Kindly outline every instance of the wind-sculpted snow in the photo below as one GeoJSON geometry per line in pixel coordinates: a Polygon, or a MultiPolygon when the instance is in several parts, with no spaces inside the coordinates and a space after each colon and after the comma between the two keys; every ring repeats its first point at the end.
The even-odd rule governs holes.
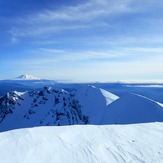
{"type": "Polygon", "coordinates": [[[17,130],[0,133],[0,161],[3,163],[71,163],[163,163],[163,123],[149,123],[147,124],[123,125],[113,125],[93,126],[87,125],[87,126],[47,127],[42,127],[26,129],[17,130]]]}

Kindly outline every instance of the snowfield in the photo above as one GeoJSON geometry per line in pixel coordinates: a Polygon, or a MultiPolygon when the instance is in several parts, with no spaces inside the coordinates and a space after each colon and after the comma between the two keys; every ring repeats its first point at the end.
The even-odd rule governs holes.
{"type": "Polygon", "coordinates": [[[135,94],[126,94],[126,95],[120,98],[108,106],[108,109],[106,110],[104,115],[102,119],[102,123],[100,124],[132,124],[139,123],[158,122],[163,122],[163,104],[162,104],[158,102],[141,95],[135,94]]]}
{"type": "Polygon", "coordinates": [[[41,127],[22,129],[5,132],[0,132],[0,159],[2,163],[70,163],[163,163],[163,123],[148,123],[146,124],[120,125],[111,125],[95,126],[91,125],[52,127],[41,127]]]}

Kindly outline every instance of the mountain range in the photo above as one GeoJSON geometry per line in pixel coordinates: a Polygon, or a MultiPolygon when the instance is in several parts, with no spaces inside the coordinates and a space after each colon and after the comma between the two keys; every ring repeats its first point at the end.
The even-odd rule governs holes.
{"type": "Polygon", "coordinates": [[[85,162],[92,163],[96,162],[101,163],[109,162],[116,163],[162,163],[163,161],[163,139],[162,135],[163,131],[163,92],[160,86],[145,84],[147,85],[114,83],[70,84],[61,84],[54,81],[44,80],[28,75],[23,75],[11,80],[0,81],[0,158],[1,162],[6,163],[16,162],[17,163],[34,163],[36,162],[43,163],[47,162],[52,163],[69,163],[76,162],[81,163],[85,162]]]}
{"type": "Polygon", "coordinates": [[[105,90],[96,87],[91,85],[85,85],[76,89],[78,90],[69,91],[59,88],[45,87],[39,90],[33,90],[22,92],[13,91],[9,92],[4,96],[0,97],[0,131],[5,131],[14,129],[31,127],[42,126],[58,126],[80,124],[94,124],[98,125],[109,124],[131,124],[138,123],[159,122],[163,122],[163,104],[159,103],[158,102],[137,94],[133,94],[129,93],[124,96],[120,97],[105,90]]]}

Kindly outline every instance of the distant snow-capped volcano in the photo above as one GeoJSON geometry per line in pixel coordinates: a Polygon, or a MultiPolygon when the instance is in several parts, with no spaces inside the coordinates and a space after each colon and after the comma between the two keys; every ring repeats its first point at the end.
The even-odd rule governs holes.
{"type": "Polygon", "coordinates": [[[41,79],[34,76],[26,74],[22,74],[24,75],[21,75],[15,78],[14,80],[39,80],[41,79]]]}

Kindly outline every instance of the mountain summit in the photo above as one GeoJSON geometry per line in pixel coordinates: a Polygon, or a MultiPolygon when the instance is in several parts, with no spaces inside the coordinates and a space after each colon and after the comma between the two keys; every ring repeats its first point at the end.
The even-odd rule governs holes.
{"type": "Polygon", "coordinates": [[[41,89],[37,90],[32,90],[24,92],[20,92],[14,91],[9,92],[4,96],[0,98],[0,132],[9,130],[13,129],[30,127],[43,126],[58,126],[80,124],[101,124],[105,110],[107,110],[108,102],[111,103],[117,100],[119,97],[101,89],[94,87],[90,86],[86,86],[82,88],[74,91],[68,91],[59,88],[45,87],[41,89]]]}
{"type": "Polygon", "coordinates": [[[14,129],[41,126],[59,126],[81,124],[103,125],[112,124],[126,124],[159,122],[163,122],[163,104],[157,102],[144,96],[137,94],[129,93],[120,97],[117,96],[105,90],[89,85],[88,85],[75,89],[77,90],[66,90],[59,88],[55,87],[45,87],[35,90],[31,90],[23,92],[11,91],[6,94],[0,98],[0,132],[14,129]]]}
{"type": "Polygon", "coordinates": [[[39,80],[41,79],[34,76],[26,74],[22,74],[24,75],[21,75],[15,78],[15,80],[39,80]]]}

